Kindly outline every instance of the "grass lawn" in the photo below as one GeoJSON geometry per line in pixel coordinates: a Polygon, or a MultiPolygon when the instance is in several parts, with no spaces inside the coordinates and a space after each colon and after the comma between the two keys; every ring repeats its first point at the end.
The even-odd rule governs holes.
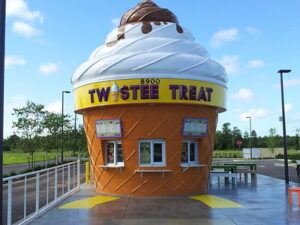
{"type": "MultiPolygon", "coordinates": [[[[15,164],[28,163],[28,158],[29,154],[28,153],[18,152],[4,152],[3,158],[4,162],[4,165],[15,164]]],[[[35,155],[35,161],[37,162],[46,160],[45,159],[46,153],[42,152],[36,152],[35,155]]],[[[51,152],[47,154],[47,159],[52,160],[54,159],[55,153],[56,152],[51,152]]]]}

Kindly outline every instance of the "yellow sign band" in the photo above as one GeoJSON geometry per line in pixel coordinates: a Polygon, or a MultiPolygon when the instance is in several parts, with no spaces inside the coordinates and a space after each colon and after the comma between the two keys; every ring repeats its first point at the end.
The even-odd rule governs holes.
{"type": "Polygon", "coordinates": [[[160,79],[154,78],[152,79],[133,79],[101,82],[85,85],[74,90],[75,100],[75,109],[76,111],[88,108],[101,106],[135,104],[157,103],[180,104],[189,104],[206,105],[216,107],[221,111],[226,111],[226,94],[227,90],[225,87],[212,83],[200,81],[179,79],[168,79],[164,78],[160,79]]]}

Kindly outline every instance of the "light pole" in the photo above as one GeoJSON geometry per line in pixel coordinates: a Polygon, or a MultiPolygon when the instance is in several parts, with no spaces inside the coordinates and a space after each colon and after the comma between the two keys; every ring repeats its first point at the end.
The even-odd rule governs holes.
{"type": "Polygon", "coordinates": [[[0,0],[0,109],[0,160],[0,183],[1,181],[0,188],[0,224],[2,224],[3,200],[3,131],[4,101],[4,70],[5,64],[4,66],[5,60],[5,28],[6,0],[2,0],[1,2],[0,0]]]}
{"type": "Polygon", "coordinates": [[[284,154],[284,158],[285,176],[285,182],[288,186],[289,182],[289,178],[288,163],[287,148],[286,131],[285,111],[284,98],[283,78],[283,76],[281,75],[289,73],[292,71],[290,69],[286,69],[284,70],[279,70],[278,73],[280,74],[281,88],[281,93],[282,111],[282,116],[283,132],[283,136],[284,154]]]}
{"type": "Polygon", "coordinates": [[[75,113],[74,117],[75,115],[74,126],[74,143],[75,149],[73,150],[77,152],[78,160],[79,158],[79,153],[77,143],[77,115],[75,111],[74,115],[75,113]]]}
{"type": "Polygon", "coordinates": [[[249,117],[245,117],[249,119],[250,123],[250,157],[252,160],[252,120],[251,116],[247,116],[249,117]]]}
{"type": "Polygon", "coordinates": [[[64,137],[64,94],[67,93],[67,94],[72,92],[68,91],[62,91],[62,116],[61,114],[62,120],[62,127],[61,142],[61,162],[63,165],[63,155],[64,143],[64,139],[63,141],[64,137]]]}

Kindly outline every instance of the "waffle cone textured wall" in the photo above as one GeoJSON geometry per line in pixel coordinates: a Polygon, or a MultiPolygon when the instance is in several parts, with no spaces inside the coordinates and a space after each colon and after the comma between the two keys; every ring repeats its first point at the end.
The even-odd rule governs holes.
{"type": "Polygon", "coordinates": [[[205,106],[165,104],[155,104],[149,105],[145,104],[143,105],[131,105],[102,107],[87,109],[83,111],[85,131],[87,136],[88,148],[91,160],[92,175],[98,192],[110,194],[144,196],[166,196],[185,195],[207,193],[208,187],[208,179],[212,157],[212,153],[216,126],[217,113],[216,108],[205,106]],[[96,120],[102,119],[121,119],[123,138],[121,139],[125,166],[121,169],[113,168],[103,168],[100,166],[105,164],[105,139],[97,138],[96,131],[96,120]],[[161,139],[165,140],[166,148],[166,167],[139,167],[139,155],[138,144],[140,139],[161,139]],[[198,160],[201,165],[208,165],[198,168],[188,168],[185,172],[181,165],[181,147],[184,139],[197,141],[199,148],[198,160]],[[208,118],[208,136],[200,138],[190,138],[182,136],[182,128],[184,118],[208,118]],[[135,170],[143,170],[141,169],[158,170],[171,170],[171,172],[163,173],[144,173],[143,176],[135,170]]]}

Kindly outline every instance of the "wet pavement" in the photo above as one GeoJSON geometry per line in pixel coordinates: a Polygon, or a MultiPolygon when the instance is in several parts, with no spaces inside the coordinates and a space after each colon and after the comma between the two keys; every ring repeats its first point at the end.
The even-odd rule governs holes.
{"type": "MultiPolygon", "coordinates": [[[[242,225],[269,225],[300,224],[300,206],[298,208],[296,195],[294,199],[295,203],[291,206],[288,204],[286,187],[284,181],[262,175],[258,175],[256,181],[251,180],[239,179],[237,186],[225,182],[221,179],[219,185],[215,179],[210,186],[209,195],[213,197],[205,201],[200,201],[190,198],[192,196],[176,197],[128,197],[112,198],[105,196],[108,200],[96,202],[97,196],[102,197],[95,192],[91,186],[82,186],[81,190],[68,198],[62,203],[35,220],[30,224],[37,225],[55,225],[59,224],[70,225],[146,225],[150,224],[197,225],[201,224],[208,225],[231,225],[235,224],[242,225]],[[84,203],[88,197],[93,197],[93,203],[90,208],[83,208],[81,204],[76,200],[83,200],[84,203]],[[226,200],[231,200],[232,202],[241,206],[236,208],[225,204],[226,200]],[[216,201],[219,205],[224,203],[224,207],[213,207],[214,204],[210,205],[209,201],[216,201]]],[[[295,186],[298,184],[290,184],[295,186]]]]}

